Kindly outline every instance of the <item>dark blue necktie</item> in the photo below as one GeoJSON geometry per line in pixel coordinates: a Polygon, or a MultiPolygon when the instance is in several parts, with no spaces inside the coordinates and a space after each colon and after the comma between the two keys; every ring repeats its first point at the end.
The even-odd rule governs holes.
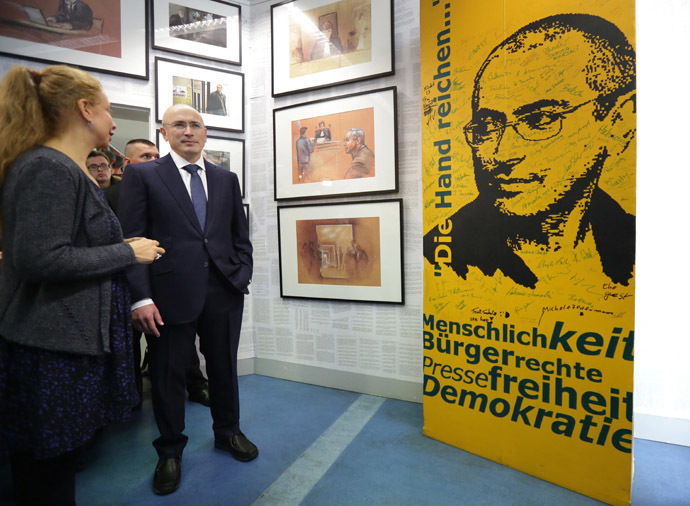
{"type": "Polygon", "coordinates": [[[194,164],[190,164],[182,168],[191,174],[191,196],[194,209],[202,229],[204,232],[206,217],[207,200],[202,181],[198,173],[199,167],[194,164]]]}

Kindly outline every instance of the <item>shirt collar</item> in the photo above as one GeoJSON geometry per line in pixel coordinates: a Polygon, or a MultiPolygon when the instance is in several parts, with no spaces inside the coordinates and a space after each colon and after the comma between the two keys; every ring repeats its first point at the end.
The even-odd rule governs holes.
{"type": "Polygon", "coordinates": [[[170,153],[172,159],[178,169],[182,169],[186,166],[191,164],[195,164],[205,171],[205,168],[203,156],[201,156],[194,162],[190,162],[185,159],[175,152],[171,150],[170,153]]]}

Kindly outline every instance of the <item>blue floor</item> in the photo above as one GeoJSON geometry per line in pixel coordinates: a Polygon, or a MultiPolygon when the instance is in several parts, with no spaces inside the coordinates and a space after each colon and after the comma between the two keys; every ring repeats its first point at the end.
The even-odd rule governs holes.
{"type": "MultiPolygon", "coordinates": [[[[86,454],[87,468],[77,476],[77,505],[297,505],[548,505],[597,505],[602,503],[422,436],[422,405],[252,375],[240,378],[243,430],[260,448],[260,457],[249,463],[237,462],[225,453],[214,449],[209,409],[188,402],[186,432],[190,439],[184,454],[181,487],[175,494],[159,497],[151,491],[152,472],[158,460],[150,442],[157,436],[150,400],[146,399],[129,423],[106,429],[86,454]]],[[[690,448],[635,440],[635,474],[632,505],[637,506],[690,506],[690,448]]],[[[7,461],[0,461],[0,503],[8,504],[9,482],[7,461]]]]}

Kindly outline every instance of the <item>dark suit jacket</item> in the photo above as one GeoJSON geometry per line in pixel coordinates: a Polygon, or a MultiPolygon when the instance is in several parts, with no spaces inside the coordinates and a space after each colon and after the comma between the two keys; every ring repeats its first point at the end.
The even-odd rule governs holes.
{"type": "Polygon", "coordinates": [[[149,266],[135,266],[127,271],[133,302],[152,297],[166,324],[178,324],[190,322],[198,317],[204,304],[207,289],[208,271],[211,261],[229,283],[228,288],[247,294],[253,270],[252,249],[247,221],[243,208],[237,175],[205,161],[208,193],[207,218],[205,232],[201,230],[189,195],[171,155],[156,160],[128,166],[123,178],[118,212],[125,237],[143,236],[158,240],[167,253],[149,266]]]}
{"type": "MultiPolygon", "coordinates": [[[[480,196],[459,210],[450,217],[453,227],[450,234],[452,238],[452,259],[450,266],[457,275],[465,280],[470,266],[477,266],[485,276],[493,276],[498,270],[517,283],[530,288],[535,288],[538,278],[508,244],[508,238],[520,235],[521,230],[517,228],[516,221],[500,216],[490,204],[483,202],[480,196]]],[[[601,189],[597,188],[593,193],[590,205],[584,218],[591,228],[604,273],[614,282],[627,286],[632,276],[635,260],[635,216],[626,213],[618,203],[601,189]]],[[[439,234],[437,226],[424,236],[424,255],[430,263],[434,265],[436,244],[433,238],[439,234]]]]}
{"type": "Polygon", "coordinates": [[[116,215],[118,211],[118,207],[120,188],[120,179],[111,178],[111,185],[104,190],[105,197],[109,205],[116,215]]]}

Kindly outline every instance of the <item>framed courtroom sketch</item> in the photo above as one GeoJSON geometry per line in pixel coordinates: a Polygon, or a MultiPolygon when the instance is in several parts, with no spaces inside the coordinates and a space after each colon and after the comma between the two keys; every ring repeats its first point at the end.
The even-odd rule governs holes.
{"type": "Polygon", "coordinates": [[[331,204],[320,204],[285,206],[278,206],[279,257],[281,297],[286,297],[404,304],[402,208],[402,199],[393,199],[331,204]]]}
{"type": "Polygon", "coordinates": [[[393,0],[291,0],[271,6],[272,56],[272,93],[274,97],[297,92],[302,92],[365,79],[394,74],[393,29],[393,0]]]}
{"type": "Polygon", "coordinates": [[[175,104],[185,104],[191,106],[200,113],[206,127],[225,131],[244,132],[244,77],[243,73],[156,57],[155,62],[156,96],[156,113],[157,121],[162,122],[162,116],[167,108],[175,104]]]}
{"type": "Polygon", "coordinates": [[[152,48],[230,64],[241,65],[241,6],[222,0],[154,0],[152,6],[152,48]]]}
{"type": "Polygon", "coordinates": [[[394,192],[398,190],[397,155],[397,123],[396,106],[397,88],[391,87],[375,91],[352,94],[274,109],[274,200],[285,200],[394,192]]]}
{"type": "Polygon", "coordinates": [[[67,64],[90,70],[148,80],[148,3],[140,0],[76,0],[70,8],[58,0],[0,0],[0,54],[47,63],[67,64]]]}
{"type": "MultiPolygon", "coordinates": [[[[214,164],[237,175],[239,181],[242,198],[245,198],[245,168],[244,163],[245,141],[242,139],[232,139],[213,136],[207,136],[207,141],[204,148],[203,153],[204,158],[214,164]]],[[[157,145],[161,156],[167,155],[170,151],[169,145],[158,129],[157,134],[157,145]]]]}

